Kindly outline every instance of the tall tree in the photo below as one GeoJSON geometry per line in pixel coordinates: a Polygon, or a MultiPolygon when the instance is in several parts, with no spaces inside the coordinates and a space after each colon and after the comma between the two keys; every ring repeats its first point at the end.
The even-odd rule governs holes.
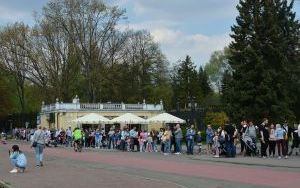
{"type": "Polygon", "coordinates": [[[205,70],[204,71],[201,65],[198,72],[198,82],[200,86],[200,90],[202,91],[203,97],[206,97],[211,91],[212,93],[211,85],[210,87],[209,79],[205,70]]]}
{"type": "Polygon", "coordinates": [[[99,0],[63,0],[59,1],[50,1],[43,10],[43,21],[54,26],[65,33],[65,35],[69,37],[69,41],[75,46],[76,51],[80,56],[80,61],[82,65],[83,74],[86,80],[85,88],[88,94],[88,102],[94,102],[99,101],[101,97],[101,88],[98,87],[101,86],[97,83],[102,80],[104,66],[109,63],[112,55],[109,42],[115,31],[116,25],[123,15],[124,11],[119,9],[116,7],[109,7],[99,0]]]}
{"type": "Polygon", "coordinates": [[[299,95],[299,91],[292,91],[291,85],[297,86],[296,80],[299,80],[299,36],[299,22],[295,18],[295,14],[292,10],[293,2],[289,3],[285,0],[241,0],[237,8],[240,14],[236,19],[237,24],[232,27],[232,35],[233,41],[229,46],[231,54],[229,58],[229,64],[233,70],[232,75],[232,81],[226,85],[226,90],[224,97],[228,112],[232,119],[239,120],[244,117],[253,118],[257,120],[263,117],[270,117],[278,121],[284,118],[296,118],[293,109],[295,95],[299,95]]]}
{"type": "Polygon", "coordinates": [[[209,62],[205,65],[204,69],[206,72],[209,78],[209,80],[213,89],[216,91],[221,92],[222,78],[225,72],[226,71],[231,69],[229,63],[228,64],[228,60],[230,53],[230,51],[228,47],[225,47],[223,50],[219,51],[214,51],[211,55],[209,62]]]}
{"type": "Polygon", "coordinates": [[[1,64],[0,68],[4,69],[8,73],[12,76],[16,84],[16,89],[19,102],[21,108],[21,112],[25,112],[25,88],[26,72],[27,68],[26,63],[27,59],[26,58],[26,51],[22,47],[26,41],[25,37],[30,29],[22,23],[16,23],[8,26],[3,29],[3,30],[0,34],[0,41],[1,45],[0,50],[0,64],[1,64]]]}
{"type": "Polygon", "coordinates": [[[192,61],[190,56],[186,56],[185,60],[181,61],[175,68],[175,73],[172,77],[173,86],[174,94],[174,101],[175,103],[179,102],[181,107],[187,108],[189,103],[191,103],[193,99],[195,102],[199,102],[202,98],[202,94],[200,88],[197,75],[196,67],[192,61]]]}

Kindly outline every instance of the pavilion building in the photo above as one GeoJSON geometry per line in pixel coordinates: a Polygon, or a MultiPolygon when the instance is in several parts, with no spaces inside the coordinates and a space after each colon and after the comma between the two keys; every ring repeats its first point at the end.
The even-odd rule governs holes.
{"type": "MultiPolygon", "coordinates": [[[[125,124],[93,124],[95,123],[87,124],[79,124],[75,121],[77,119],[91,113],[95,113],[107,118],[112,119],[120,116],[126,113],[131,113],[136,115],[142,118],[147,119],[162,113],[164,112],[163,103],[161,100],[159,104],[146,104],[145,99],[142,104],[138,103],[138,104],[111,103],[80,103],[78,97],[74,98],[72,103],[67,103],[59,102],[57,98],[56,103],[47,105],[43,102],[40,113],[37,119],[38,124],[51,129],[65,129],[69,127],[73,129],[76,127],[89,128],[105,128],[106,132],[112,126],[119,128],[125,127],[125,124]]],[[[130,128],[135,125],[139,129],[143,129],[149,130],[153,128],[158,129],[163,125],[160,123],[151,123],[149,124],[129,124],[130,128]]]]}

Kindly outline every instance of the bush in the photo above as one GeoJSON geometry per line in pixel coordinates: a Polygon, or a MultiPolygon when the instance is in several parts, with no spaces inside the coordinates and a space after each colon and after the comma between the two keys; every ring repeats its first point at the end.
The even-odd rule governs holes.
{"type": "Polygon", "coordinates": [[[215,131],[218,127],[219,127],[225,124],[225,122],[229,120],[229,119],[225,112],[207,112],[206,114],[205,121],[206,125],[210,124],[215,131]]]}

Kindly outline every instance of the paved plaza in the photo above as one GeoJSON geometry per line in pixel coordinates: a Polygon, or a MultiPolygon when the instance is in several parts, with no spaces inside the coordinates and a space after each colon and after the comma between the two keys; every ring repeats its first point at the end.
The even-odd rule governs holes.
{"type": "Polygon", "coordinates": [[[45,151],[45,166],[40,168],[34,167],[34,153],[27,142],[14,141],[10,141],[5,145],[0,145],[0,180],[11,187],[18,188],[29,188],[33,187],[46,188],[51,188],[58,187],[62,188],[101,187],[108,187],[112,188],[119,187],[147,188],[154,187],[174,188],[178,187],[201,188],[212,187],[219,188],[228,187],[232,188],[239,187],[299,187],[300,183],[300,156],[295,156],[288,159],[264,159],[256,157],[251,157],[223,158],[215,159],[206,155],[173,155],[165,156],[158,153],[121,152],[119,151],[87,149],[80,153],[76,153],[70,148],[61,147],[55,148],[47,148],[45,151]],[[19,144],[21,149],[27,155],[29,162],[28,167],[24,173],[10,174],[11,167],[8,158],[8,149],[15,143],[19,144]]]}

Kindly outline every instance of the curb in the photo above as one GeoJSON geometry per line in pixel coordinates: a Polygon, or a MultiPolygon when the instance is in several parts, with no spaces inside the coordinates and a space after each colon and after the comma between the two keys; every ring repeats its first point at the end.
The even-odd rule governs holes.
{"type": "Polygon", "coordinates": [[[0,188],[13,188],[9,183],[5,182],[2,180],[0,180],[0,188]]]}
{"type": "Polygon", "coordinates": [[[222,163],[232,164],[241,165],[252,166],[256,166],[273,167],[282,168],[299,169],[300,167],[298,166],[291,166],[283,165],[267,164],[251,163],[242,162],[236,161],[217,160],[209,159],[190,158],[192,160],[198,160],[211,162],[222,163]]]}

